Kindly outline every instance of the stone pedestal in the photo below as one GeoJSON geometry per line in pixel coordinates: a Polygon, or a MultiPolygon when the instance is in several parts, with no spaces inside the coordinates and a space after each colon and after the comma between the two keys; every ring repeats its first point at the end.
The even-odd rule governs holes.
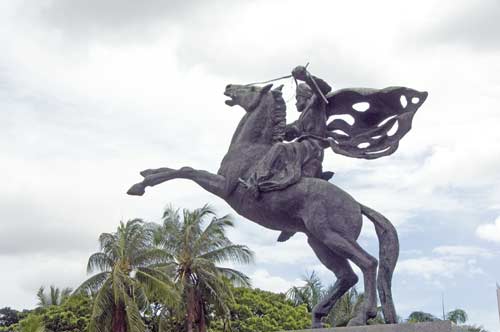
{"type": "Polygon", "coordinates": [[[375,325],[352,327],[328,328],[301,330],[292,332],[460,332],[460,328],[452,325],[450,321],[435,321],[437,322],[414,323],[395,324],[375,325]]]}

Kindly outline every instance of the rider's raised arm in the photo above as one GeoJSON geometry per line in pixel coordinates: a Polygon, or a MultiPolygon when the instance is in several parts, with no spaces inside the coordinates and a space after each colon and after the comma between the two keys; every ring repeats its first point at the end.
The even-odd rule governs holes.
{"type": "Polygon", "coordinates": [[[323,100],[323,97],[320,95],[326,96],[332,89],[330,85],[320,78],[310,74],[305,67],[301,66],[297,66],[292,72],[293,77],[299,80],[306,82],[310,87],[314,93],[319,99],[323,100]]]}
{"type": "Polygon", "coordinates": [[[305,82],[309,85],[317,97],[322,98],[319,93],[318,91],[318,87],[319,89],[323,95],[324,96],[326,96],[332,89],[330,85],[320,78],[317,77],[313,75],[309,74],[306,78],[305,82]],[[316,84],[313,83],[316,82],[316,84]]]}

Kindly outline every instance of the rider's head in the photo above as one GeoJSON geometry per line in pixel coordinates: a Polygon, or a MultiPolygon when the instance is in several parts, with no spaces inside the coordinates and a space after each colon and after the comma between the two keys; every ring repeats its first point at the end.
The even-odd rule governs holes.
{"type": "Polygon", "coordinates": [[[313,95],[313,92],[311,88],[305,83],[301,83],[297,86],[296,91],[296,106],[298,111],[300,112],[304,111],[308,103],[308,102],[313,95]]]}

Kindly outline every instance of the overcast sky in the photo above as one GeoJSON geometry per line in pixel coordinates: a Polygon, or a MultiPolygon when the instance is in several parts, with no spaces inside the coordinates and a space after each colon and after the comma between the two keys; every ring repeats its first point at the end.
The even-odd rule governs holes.
{"type": "MultiPolygon", "coordinates": [[[[238,1],[26,0],[0,2],[0,169],[3,176],[0,197],[0,307],[33,308],[38,286],[76,287],[85,277],[86,258],[97,249],[98,234],[115,231],[118,221],[138,217],[157,222],[166,203],[179,207],[195,208],[210,202],[220,214],[234,213],[237,226],[229,235],[233,241],[250,246],[257,254],[257,264],[241,268],[252,277],[254,287],[280,292],[300,283],[301,276],[316,270],[326,284],[334,281],[333,274],[322,267],[300,234],[285,243],[275,243],[278,233],[259,227],[236,215],[226,203],[186,181],[172,181],[149,190],[143,198],[124,195],[128,187],[139,180],[138,171],[146,168],[191,166],[216,172],[243,111],[224,105],[224,85],[265,80],[288,74],[297,65],[310,62],[309,70],[327,81],[336,89],[351,87],[382,87],[400,85],[430,92],[427,100],[415,116],[412,128],[394,155],[376,160],[356,160],[328,152],[323,168],[337,172],[332,181],[353,195],[357,200],[382,212],[399,228],[401,252],[393,282],[394,296],[400,317],[420,309],[440,316],[442,295],[447,311],[460,307],[468,312],[472,323],[500,332],[494,287],[500,273],[500,109],[500,4],[497,0],[343,1],[238,1]]],[[[368,222],[359,242],[373,254],[378,252],[373,230],[368,222]]],[[[296,118],[291,80],[284,80],[289,122],[296,118]]]]}

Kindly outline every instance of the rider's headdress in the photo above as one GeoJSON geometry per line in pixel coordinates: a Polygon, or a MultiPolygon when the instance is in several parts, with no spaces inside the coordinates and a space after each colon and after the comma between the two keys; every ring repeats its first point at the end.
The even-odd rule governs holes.
{"type": "Polygon", "coordinates": [[[296,91],[296,96],[302,96],[308,98],[312,97],[313,93],[312,89],[305,83],[301,83],[297,86],[296,91]]]}

